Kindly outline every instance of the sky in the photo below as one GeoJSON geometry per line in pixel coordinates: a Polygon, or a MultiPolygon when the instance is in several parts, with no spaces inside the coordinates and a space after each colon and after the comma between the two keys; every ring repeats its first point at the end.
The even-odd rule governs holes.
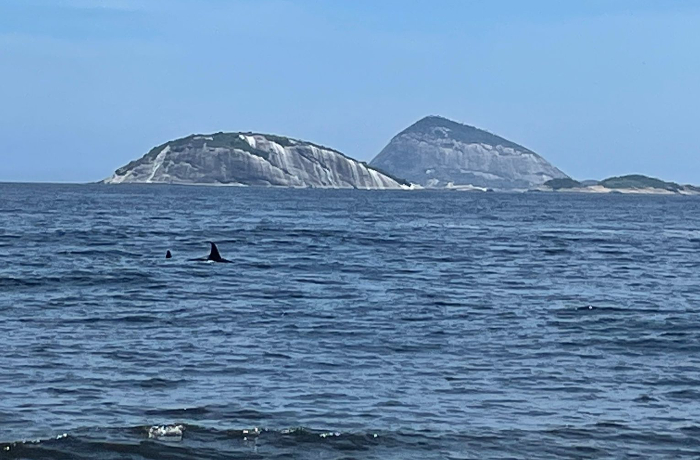
{"type": "Polygon", "coordinates": [[[92,182],[110,176],[114,170],[166,141],[196,133],[247,131],[279,134],[327,145],[361,160],[370,160],[399,132],[426,115],[439,115],[487,130],[532,149],[576,179],[598,179],[621,174],[640,173],[684,183],[700,183],[700,2],[693,0],[85,0],[0,0],[0,181],[92,182]]]}

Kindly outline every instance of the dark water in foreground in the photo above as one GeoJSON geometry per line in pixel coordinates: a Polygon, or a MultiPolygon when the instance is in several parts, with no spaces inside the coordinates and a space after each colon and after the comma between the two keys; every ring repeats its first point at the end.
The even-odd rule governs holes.
{"type": "Polygon", "coordinates": [[[0,185],[0,459],[166,459],[295,458],[304,459],[699,458],[700,451],[700,199],[667,197],[335,191],[119,186],[0,185]],[[181,442],[148,439],[148,429],[155,424],[185,424],[181,442]],[[208,240],[217,241],[222,254],[236,264],[192,263],[184,259],[206,255],[208,240]],[[163,259],[166,249],[174,251],[173,261],[163,259]]]}

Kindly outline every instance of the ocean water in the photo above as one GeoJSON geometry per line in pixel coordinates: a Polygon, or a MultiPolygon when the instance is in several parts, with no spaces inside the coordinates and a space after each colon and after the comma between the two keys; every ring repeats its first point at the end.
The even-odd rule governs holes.
{"type": "Polygon", "coordinates": [[[0,458],[17,459],[479,459],[700,458],[700,202],[697,198],[607,195],[336,191],[154,186],[0,185],[0,458]],[[186,260],[207,255],[209,240],[234,264],[211,264],[186,260]],[[182,425],[181,439],[148,438],[155,425],[182,425]]]}

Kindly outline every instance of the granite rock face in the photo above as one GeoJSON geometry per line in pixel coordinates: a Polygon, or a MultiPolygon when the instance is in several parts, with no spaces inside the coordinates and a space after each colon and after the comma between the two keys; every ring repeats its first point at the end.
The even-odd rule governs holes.
{"type": "Polygon", "coordinates": [[[329,188],[386,189],[408,188],[408,183],[391,177],[365,164],[348,157],[335,150],[308,142],[272,135],[248,133],[218,133],[210,135],[194,135],[166,143],[155,148],[142,157],[117,170],[112,176],[101,182],[109,184],[136,183],[152,183],[265,186],[329,188]]]}
{"type": "Polygon", "coordinates": [[[552,179],[568,178],[569,177],[537,154],[526,148],[488,132],[440,117],[431,116],[424,118],[397,135],[369,164],[387,173],[425,187],[438,188],[463,188],[478,187],[507,190],[524,189],[539,186],[552,179]]]}

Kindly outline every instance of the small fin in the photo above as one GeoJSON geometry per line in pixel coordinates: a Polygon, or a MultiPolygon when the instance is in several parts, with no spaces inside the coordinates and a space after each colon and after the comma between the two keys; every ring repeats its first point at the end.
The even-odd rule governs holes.
{"type": "Polygon", "coordinates": [[[167,250],[166,255],[166,259],[171,259],[172,257],[171,251],[169,250],[167,250]]]}

